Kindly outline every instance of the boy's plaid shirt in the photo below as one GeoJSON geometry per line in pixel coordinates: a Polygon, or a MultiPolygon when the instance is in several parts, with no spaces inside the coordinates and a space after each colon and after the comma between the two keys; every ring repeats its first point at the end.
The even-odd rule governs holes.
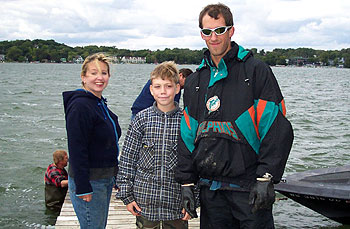
{"type": "Polygon", "coordinates": [[[170,112],[165,113],[161,111],[154,105],[138,113],[130,125],[126,136],[120,158],[119,171],[117,178],[117,183],[120,189],[117,195],[126,205],[135,200],[141,210],[141,215],[152,221],[179,219],[183,217],[181,202],[181,185],[174,180],[174,170],[177,163],[177,139],[180,132],[180,124],[182,111],[176,102],[176,109],[170,112]]]}
{"type": "Polygon", "coordinates": [[[50,185],[54,185],[57,187],[61,187],[61,181],[63,180],[67,180],[68,178],[68,176],[67,171],[63,168],[64,169],[57,168],[57,166],[53,163],[49,165],[45,173],[45,179],[44,177],[45,183],[46,184],[50,185]]]}

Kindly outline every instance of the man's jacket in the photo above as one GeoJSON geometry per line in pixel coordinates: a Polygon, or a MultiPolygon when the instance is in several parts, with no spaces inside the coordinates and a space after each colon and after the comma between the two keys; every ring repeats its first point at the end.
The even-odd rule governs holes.
{"type": "Polygon", "coordinates": [[[231,42],[232,49],[222,58],[217,68],[211,61],[209,51],[206,52],[202,63],[196,71],[186,79],[184,91],[184,114],[181,121],[181,132],[178,144],[178,157],[179,161],[175,175],[176,180],[183,184],[197,182],[199,178],[218,181],[236,185],[243,188],[247,188],[259,177],[263,176],[266,172],[272,174],[274,182],[278,182],[282,176],[293,141],[293,132],[291,124],[285,117],[286,111],[282,94],[270,67],[253,57],[251,52],[245,50],[234,42],[231,42]]]}

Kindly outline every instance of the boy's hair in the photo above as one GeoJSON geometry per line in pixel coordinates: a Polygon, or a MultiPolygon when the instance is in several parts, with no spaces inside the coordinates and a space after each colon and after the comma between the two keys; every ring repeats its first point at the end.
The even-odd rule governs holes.
{"type": "Polygon", "coordinates": [[[169,80],[177,84],[179,83],[179,74],[177,68],[177,67],[174,61],[167,61],[165,62],[160,63],[162,64],[157,65],[155,69],[151,72],[151,78],[150,76],[151,84],[152,84],[153,79],[159,78],[159,77],[163,80],[169,80]]]}
{"type": "MultiPolygon", "coordinates": [[[[108,74],[110,77],[110,69],[109,62],[109,58],[102,53],[95,53],[85,58],[85,59],[82,66],[81,75],[82,76],[86,75],[87,69],[87,65],[91,62],[95,61],[99,61],[105,63],[107,66],[108,74]]],[[[82,85],[84,86],[84,84],[82,81],[82,85]]]]}
{"type": "Polygon", "coordinates": [[[203,29],[203,25],[202,23],[203,17],[207,14],[211,17],[215,19],[218,19],[220,14],[221,15],[222,15],[225,21],[226,26],[233,26],[233,17],[229,7],[221,3],[217,3],[219,4],[212,4],[208,5],[200,12],[199,19],[199,26],[202,30],[203,29]]]}
{"type": "Polygon", "coordinates": [[[53,160],[55,164],[59,163],[60,161],[64,160],[65,155],[67,155],[67,152],[64,150],[56,150],[53,154],[53,160]]]}

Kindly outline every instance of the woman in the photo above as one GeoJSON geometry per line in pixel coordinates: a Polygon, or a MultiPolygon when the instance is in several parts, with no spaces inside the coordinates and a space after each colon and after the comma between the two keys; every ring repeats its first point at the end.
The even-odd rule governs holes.
{"type": "Polygon", "coordinates": [[[118,142],[121,132],[117,116],[107,108],[106,99],[102,97],[103,90],[107,87],[110,76],[110,69],[106,57],[102,54],[95,54],[86,58],[83,64],[81,73],[82,89],[78,89],[74,91],[63,92],[64,107],[65,113],[68,142],[69,156],[68,184],[71,200],[79,221],[81,228],[105,228],[107,221],[109,204],[112,190],[115,183],[115,179],[118,169],[118,155],[119,151],[118,142]]]}

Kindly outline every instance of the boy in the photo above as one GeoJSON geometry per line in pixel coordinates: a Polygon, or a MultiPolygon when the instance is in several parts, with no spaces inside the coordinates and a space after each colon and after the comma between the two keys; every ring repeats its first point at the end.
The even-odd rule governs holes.
{"type": "Polygon", "coordinates": [[[66,150],[56,150],[53,154],[53,163],[49,165],[45,173],[45,178],[44,176],[45,184],[45,204],[47,208],[54,210],[61,210],[68,188],[68,175],[65,169],[67,165],[68,161],[68,156],[66,150]]]}
{"type": "MultiPolygon", "coordinates": [[[[149,79],[138,96],[135,100],[131,108],[132,112],[132,115],[131,120],[135,117],[138,112],[151,106],[152,106],[155,100],[151,94],[150,91],[150,85],[151,83],[149,79]]],[[[181,89],[183,89],[185,82],[186,78],[191,74],[194,72],[191,69],[187,68],[183,68],[179,70],[179,77],[180,91],[177,95],[176,93],[174,100],[178,102],[180,101],[181,93],[181,89]]]]}
{"type": "Polygon", "coordinates": [[[117,195],[123,202],[126,206],[128,211],[135,215],[137,228],[160,228],[161,223],[164,228],[188,228],[188,222],[189,216],[181,206],[181,185],[174,180],[174,169],[177,163],[177,140],[179,132],[182,110],[174,99],[180,89],[178,71],[174,62],[168,61],[159,65],[152,71],[150,79],[151,80],[150,91],[155,100],[154,105],[138,113],[130,124],[124,143],[120,159],[120,170],[117,177],[117,184],[120,189],[117,195]]]}

